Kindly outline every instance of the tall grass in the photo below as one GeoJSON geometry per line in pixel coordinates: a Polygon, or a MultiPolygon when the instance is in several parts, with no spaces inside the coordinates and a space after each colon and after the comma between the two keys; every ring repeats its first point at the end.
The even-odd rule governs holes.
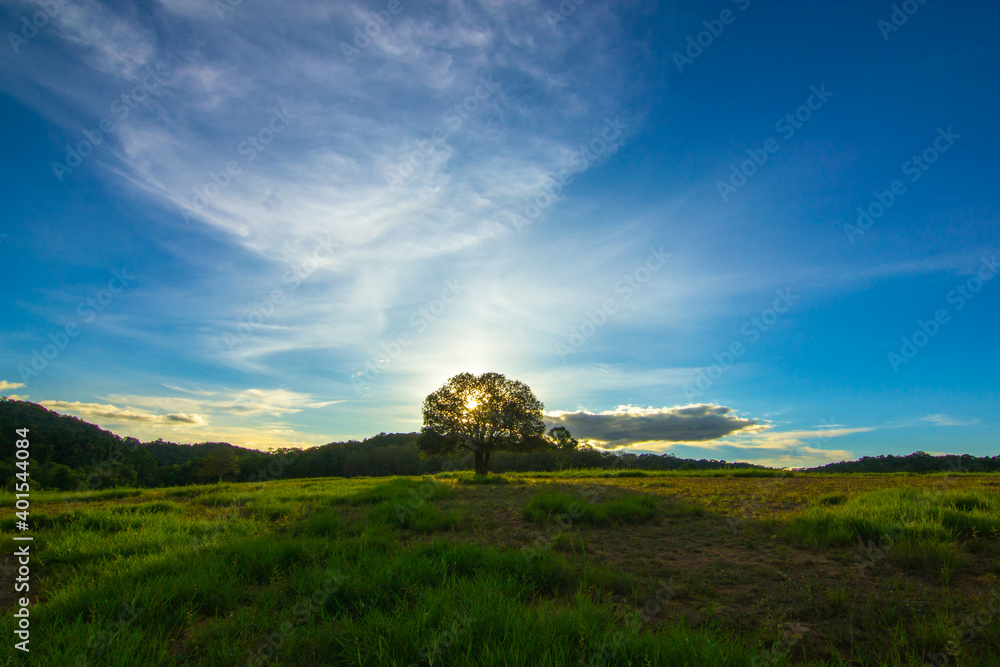
{"type": "MultiPolygon", "coordinates": [[[[631,576],[567,561],[560,554],[546,553],[528,561],[519,551],[444,541],[403,543],[402,531],[455,527],[465,519],[434,504],[455,492],[446,485],[426,480],[350,481],[315,485],[306,491],[289,482],[266,485],[258,492],[212,485],[190,494],[161,490],[104,498],[61,514],[58,502],[39,509],[52,519],[35,533],[41,602],[32,606],[32,664],[184,665],[329,664],[390,665],[466,665],[669,664],[750,666],[754,651],[741,640],[722,631],[695,629],[665,617],[657,628],[623,620],[605,598],[641,592],[631,576]],[[415,497],[423,501],[400,515],[396,510],[415,497]]],[[[637,520],[653,514],[647,498],[625,498],[600,505],[595,520],[637,520]]],[[[11,638],[14,624],[9,614],[0,619],[0,632],[11,638]]],[[[548,508],[562,506],[550,498],[548,508]]]]}
{"type": "MultiPolygon", "coordinates": [[[[471,498],[483,503],[504,497],[531,522],[544,522],[565,514],[581,524],[601,526],[660,522],[635,533],[652,533],[666,525],[676,503],[702,501],[629,495],[593,504],[566,493],[518,494],[519,490],[572,487],[581,476],[575,472],[543,478],[510,473],[498,487],[464,485],[462,477],[376,478],[294,481],[75,494],[39,494],[31,514],[35,539],[32,615],[32,664],[183,665],[624,665],[761,665],[752,633],[737,635],[710,621],[691,627],[666,605],[656,617],[641,621],[635,612],[652,593],[645,578],[577,556],[547,550],[527,559],[522,552],[462,541],[478,537],[471,498]]],[[[941,577],[944,583],[963,567],[963,544],[984,544],[987,553],[996,553],[1000,498],[993,491],[923,491],[899,489],[854,495],[849,490],[826,487],[811,506],[783,523],[787,537],[816,549],[837,544],[878,543],[889,562],[941,577]]],[[[942,647],[961,619],[953,614],[921,625],[907,615],[868,630],[875,648],[848,656],[840,664],[922,664],[922,646],[942,647]]],[[[827,593],[833,613],[854,614],[856,595],[844,585],[827,593]]],[[[994,621],[966,649],[982,652],[1000,645],[994,621]]],[[[691,523],[693,541],[712,534],[719,515],[709,512],[691,523]]],[[[788,665],[790,649],[768,654],[767,665],[788,665]]],[[[13,638],[14,618],[0,615],[0,633],[13,638]]],[[[814,626],[815,639],[846,645],[814,626]]],[[[718,481],[737,492],[755,483],[718,481]]],[[[598,482],[622,490],[647,483],[598,482]]],[[[8,662],[10,643],[0,651],[0,664],[8,662]]],[[[5,516],[0,525],[12,530],[14,520],[5,516]]],[[[700,581],[711,594],[711,576],[700,581]]]]}
{"type": "Polygon", "coordinates": [[[946,583],[950,576],[964,564],[965,557],[960,540],[967,538],[1000,539],[1000,493],[983,490],[942,491],[908,488],[896,488],[869,492],[849,498],[839,494],[818,497],[813,506],[792,517],[783,528],[785,536],[804,546],[844,546],[854,544],[865,545],[869,551],[868,558],[875,561],[887,558],[892,562],[912,570],[942,577],[946,583]]]}
{"type": "Polygon", "coordinates": [[[542,492],[531,497],[522,511],[523,518],[539,523],[543,523],[557,516],[565,516],[578,523],[602,526],[614,523],[634,524],[652,520],[657,514],[657,506],[653,498],[646,496],[630,496],[597,503],[584,503],[579,497],[564,493],[542,492]]]}

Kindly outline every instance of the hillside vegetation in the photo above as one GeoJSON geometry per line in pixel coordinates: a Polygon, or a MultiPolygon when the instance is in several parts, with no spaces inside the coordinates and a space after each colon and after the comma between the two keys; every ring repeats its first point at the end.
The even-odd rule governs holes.
{"type": "MultiPolygon", "coordinates": [[[[158,487],[205,483],[215,479],[205,461],[214,452],[227,449],[233,453],[236,471],[223,475],[227,481],[253,482],[281,479],[434,474],[443,470],[472,470],[472,457],[422,456],[416,445],[418,433],[381,434],[359,441],[337,442],[306,449],[288,449],[271,453],[215,442],[188,445],[162,441],[142,443],[132,438],[123,438],[72,416],[61,415],[32,403],[0,398],[0,481],[11,490],[15,471],[14,428],[31,429],[32,481],[34,489],[71,490],[94,490],[124,486],[158,487]]],[[[679,459],[672,454],[659,455],[604,451],[583,446],[575,451],[497,452],[490,463],[493,472],[550,472],[566,469],[628,469],[638,471],[703,470],[734,471],[770,470],[764,466],[741,462],[679,459]]],[[[858,461],[834,463],[804,472],[914,472],[1000,472],[1000,457],[980,457],[951,455],[934,457],[921,451],[907,456],[865,457],[858,461]]]]}
{"type": "MultiPolygon", "coordinates": [[[[416,445],[418,433],[381,434],[359,441],[337,442],[306,449],[287,449],[271,453],[215,442],[186,445],[159,440],[146,443],[121,437],[74,417],[61,415],[33,403],[0,399],[0,477],[10,489],[14,472],[14,428],[30,428],[33,487],[63,490],[91,490],[121,486],[158,487],[212,482],[213,477],[204,460],[219,449],[230,450],[236,461],[236,472],[224,476],[226,480],[250,482],[279,479],[405,475],[419,475],[448,470],[472,470],[472,457],[422,456],[416,445]]],[[[553,471],[566,468],[616,468],[624,466],[650,470],[703,469],[755,469],[763,466],[712,460],[688,461],[672,456],[621,454],[584,447],[572,452],[540,451],[528,453],[497,452],[490,463],[493,472],[534,471],[553,471]]]]}

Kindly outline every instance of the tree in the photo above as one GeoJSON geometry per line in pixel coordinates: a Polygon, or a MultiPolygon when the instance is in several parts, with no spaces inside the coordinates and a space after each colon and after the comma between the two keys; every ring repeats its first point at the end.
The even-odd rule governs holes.
{"type": "Polygon", "coordinates": [[[217,477],[220,483],[223,477],[228,474],[236,475],[239,471],[238,461],[235,453],[230,447],[222,447],[212,451],[201,460],[202,471],[207,475],[211,477],[217,477]]]}
{"type": "Polygon", "coordinates": [[[566,468],[571,459],[572,453],[577,450],[579,443],[565,427],[554,427],[548,431],[547,436],[552,446],[558,454],[558,459],[561,467],[566,468]]]}
{"type": "Polygon", "coordinates": [[[547,449],[552,446],[544,437],[545,428],[542,416],[543,405],[525,383],[508,379],[502,374],[489,372],[479,375],[464,373],[452,377],[439,389],[426,397],[423,407],[423,425],[417,445],[424,455],[454,454],[464,450],[475,454],[475,474],[488,474],[491,452],[500,450],[524,452],[547,449]]]}

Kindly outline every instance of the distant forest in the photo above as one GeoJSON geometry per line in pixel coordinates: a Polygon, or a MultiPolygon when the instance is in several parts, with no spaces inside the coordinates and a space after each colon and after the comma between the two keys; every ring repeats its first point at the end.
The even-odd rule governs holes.
{"type": "MultiPolygon", "coordinates": [[[[33,489],[85,490],[122,486],[156,487],[206,483],[221,479],[244,482],[313,477],[341,477],[431,474],[444,471],[472,470],[472,458],[421,456],[416,446],[417,433],[381,434],[359,441],[337,442],[306,449],[287,449],[271,453],[215,442],[188,445],[162,441],[142,443],[134,438],[123,438],[72,416],[61,415],[36,404],[4,398],[0,400],[0,477],[6,489],[14,488],[16,428],[30,428],[30,477],[33,489]]],[[[656,455],[605,451],[584,445],[573,451],[544,451],[529,453],[496,452],[490,466],[493,472],[553,471],[568,468],[623,468],[646,470],[768,469],[759,465],[712,460],[679,459],[672,454],[656,455]]],[[[904,457],[882,456],[830,464],[807,472],[977,472],[1000,471],[1000,457],[943,456],[935,457],[919,452],[904,457]]]]}

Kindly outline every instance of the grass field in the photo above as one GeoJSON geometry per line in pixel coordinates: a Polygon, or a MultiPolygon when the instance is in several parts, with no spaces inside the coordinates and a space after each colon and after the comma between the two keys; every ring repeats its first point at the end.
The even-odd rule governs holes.
{"type": "MultiPolygon", "coordinates": [[[[1000,665],[1000,477],[985,475],[777,475],[758,471],[724,474],[570,471],[475,478],[464,472],[417,478],[319,479],[32,496],[32,566],[31,664],[44,665],[729,665],[1000,665]]],[[[2,664],[29,663],[13,649],[13,561],[6,546],[2,593],[2,664]]],[[[8,537],[15,529],[12,515],[0,523],[8,537]]],[[[13,494],[0,494],[5,507],[14,507],[13,494]]]]}

